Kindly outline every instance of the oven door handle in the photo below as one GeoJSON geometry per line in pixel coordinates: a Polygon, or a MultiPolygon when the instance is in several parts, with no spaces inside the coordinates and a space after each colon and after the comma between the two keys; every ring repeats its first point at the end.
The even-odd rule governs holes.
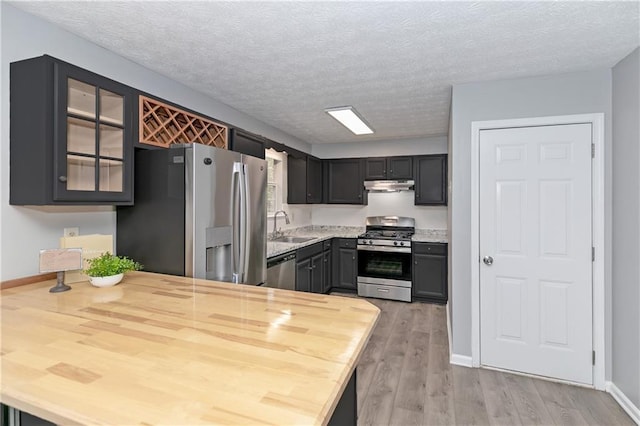
{"type": "Polygon", "coordinates": [[[411,253],[411,247],[384,246],[358,245],[356,250],[363,251],[374,251],[383,252],[404,253],[411,253]]]}

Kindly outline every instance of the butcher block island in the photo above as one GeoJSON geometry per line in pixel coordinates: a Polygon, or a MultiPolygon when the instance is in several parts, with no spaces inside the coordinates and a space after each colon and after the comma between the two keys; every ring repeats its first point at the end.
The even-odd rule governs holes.
{"type": "Polygon", "coordinates": [[[345,412],[343,400],[348,399],[346,412],[355,414],[355,368],[377,321],[379,309],[362,299],[313,294],[132,271],[121,284],[110,288],[96,288],[87,283],[76,283],[70,291],[54,294],[48,292],[54,280],[3,290],[0,295],[2,313],[0,397],[3,404],[59,424],[151,425],[156,424],[327,424],[338,411],[345,412]]]}

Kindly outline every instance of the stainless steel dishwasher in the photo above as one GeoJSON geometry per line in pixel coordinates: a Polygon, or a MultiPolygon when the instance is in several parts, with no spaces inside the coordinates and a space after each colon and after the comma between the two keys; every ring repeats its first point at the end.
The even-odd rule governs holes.
{"type": "Polygon", "coordinates": [[[267,278],[266,283],[262,286],[266,287],[295,290],[295,265],[296,257],[295,253],[287,253],[282,255],[269,259],[267,263],[267,278]]]}

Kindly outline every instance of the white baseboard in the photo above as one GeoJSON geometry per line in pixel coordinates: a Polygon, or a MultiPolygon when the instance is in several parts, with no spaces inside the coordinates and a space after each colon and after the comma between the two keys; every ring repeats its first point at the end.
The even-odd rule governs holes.
{"type": "Polygon", "coordinates": [[[472,367],[472,358],[469,356],[462,355],[458,354],[451,354],[450,359],[450,363],[454,365],[462,366],[467,367],[472,367]]]}
{"type": "Polygon", "coordinates": [[[445,307],[446,317],[447,333],[448,341],[448,345],[450,358],[451,358],[452,352],[452,340],[451,329],[450,318],[449,313],[450,315],[449,308],[449,303],[447,303],[445,307]]]}
{"type": "Polygon", "coordinates": [[[631,418],[640,426],[640,408],[634,405],[634,404],[612,381],[607,381],[605,385],[605,390],[612,395],[612,396],[631,418]]]}

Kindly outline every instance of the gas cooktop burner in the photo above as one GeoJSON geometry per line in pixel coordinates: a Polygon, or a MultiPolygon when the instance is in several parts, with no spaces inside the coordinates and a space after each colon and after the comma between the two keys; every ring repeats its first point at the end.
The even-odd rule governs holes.
{"type": "Polygon", "coordinates": [[[403,231],[391,231],[378,230],[374,231],[368,231],[360,235],[359,238],[378,239],[405,240],[410,240],[413,232],[403,231]]]}

